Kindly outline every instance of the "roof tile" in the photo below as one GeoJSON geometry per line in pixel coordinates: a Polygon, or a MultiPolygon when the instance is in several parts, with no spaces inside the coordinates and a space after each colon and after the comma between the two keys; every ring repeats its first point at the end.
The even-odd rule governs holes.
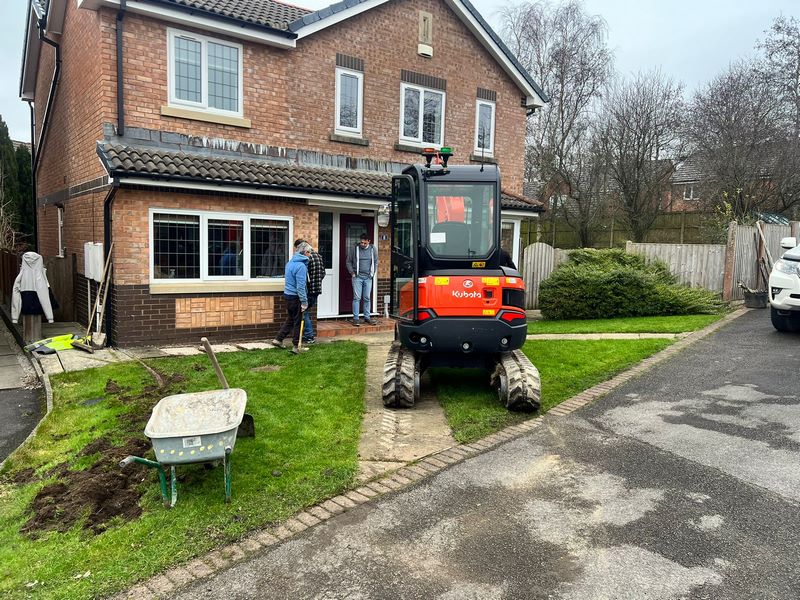
{"type": "MultiPolygon", "coordinates": [[[[272,186],[283,189],[309,190],[369,197],[388,200],[391,193],[391,173],[386,172],[328,168],[271,162],[267,160],[254,158],[236,159],[205,154],[169,151],[158,148],[124,146],[116,144],[98,144],[98,153],[112,176],[147,177],[182,180],[222,180],[242,185],[272,186]]],[[[537,212],[542,210],[540,203],[523,197],[503,192],[501,202],[503,208],[537,212]]]]}

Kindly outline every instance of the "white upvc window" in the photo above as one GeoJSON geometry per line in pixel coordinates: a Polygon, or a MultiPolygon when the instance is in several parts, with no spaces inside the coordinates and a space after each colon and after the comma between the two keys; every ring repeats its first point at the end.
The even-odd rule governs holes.
{"type": "Polygon", "coordinates": [[[403,83],[401,84],[400,141],[408,143],[441,147],[444,143],[445,99],[445,92],[403,83]]]}
{"type": "Polygon", "coordinates": [[[684,192],[683,194],[684,200],[696,200],[694,185],[689,184],[684,186],[684,192]]]}
{"type": "Polygon", "coordinates": [[[336,87],[335,116],[336,122],[335,129],[337,133],[360,137],[362,133],[363,109],[363,80],[364,76],[362,72],[336,67],[336,87]]]}
{"type": "Polygon", "coordinates": [[[169,105],[231,116],[243,116],[243,47],[239,44],[215,39],[193,33],[184,32],[169,28],[168,33],[168,73],[169,105]]]}
{"type": "Polygon", "coordinates": [[[258,281],[283,279],[286,262],[290,259],[293,230],[293,218],[286,216],[214,212],[151,208],[149,212],[150,232],[150,282],[170,281],[174,283],[208,281],[258,281]]]}
{"type": "Polygon", "coordinates": [[[475,140],[475,153],[479,155],[483,154],[488,155],[492,155],[494,150],[495,110],[495,103],[490,101],[478,99],[476,103],[475,140]]]}

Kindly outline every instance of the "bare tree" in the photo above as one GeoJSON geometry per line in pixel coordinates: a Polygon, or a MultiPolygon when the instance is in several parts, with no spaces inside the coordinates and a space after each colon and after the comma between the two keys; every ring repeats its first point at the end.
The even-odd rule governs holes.
{"type": "Polygon", "coordinates": [[[682,85],[666,77],[659,71],[653,71],[627,80],[622,79],[615,82],[604,100],[601,142],[608,168],[609,183],[617,197],[621,214],[627,224],[634,241],[641,242],[662,210],[664,196],[669,188],[669,177],[673,169],[673,160],[681,154],[680,126],[683,109],[682,85]]]}
{"type": "Polygon", "coordinates": [[[736,62],[695,94],[689,109],[686,132],[695,158],[702,167],[701,196],[709,210],[729,204],[735,217],[750,217],[756,211],[773,210],[782,212],[800,201],[800,189],[798,185],[796,144],[786,130],[787,122],[783,119],[785,104],[770,84],[765,65],[755,60],[736,62]]]}
{"type": "Polygon", "coordinates": [[[613,70],[613,56],[607,45],[607,25],[600,16],[589,16],[579,0],[569,0],[556,6],[542,1],[511,6],[502,13],[504,38],[511,50],[550,96],[550,105],[529,118],[527,140],[525,174],[527,181],[536,183],[543,198],[565,195],[569,200],[559,206],[568,216],[568,224],[577,232],[582,244],[589,245],[592,228],[596,222],[598,197],[587,190],[588,174],[597,161],[587,154],[594,146],[590,138],[590,124],[593,120],[593,108],[613,70]]]}
{"type": "Polygon", "coordinates": [[[778,16],[773,22],[764,41],[756,45],[763,52],[764,60],[761,66],[761,72],[764,80],[769,82],[772,87],[784,104],[785,115],[794,138],[800,138],[800,22],[794,17],[778,16]]]}

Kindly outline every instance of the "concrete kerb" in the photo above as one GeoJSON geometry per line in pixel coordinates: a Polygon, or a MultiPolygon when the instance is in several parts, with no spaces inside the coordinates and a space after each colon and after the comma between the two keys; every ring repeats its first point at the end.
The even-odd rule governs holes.
{"type": "Polygon", "coordinates": [[[459,444],[424,457],[403,466],[393,473],[332,498],[323,501],[294,515],[283,523],[252,532],[237,542],[218,548],[207,554],[152,578],[123,593],[114,596],[114,600],[167,597],[188,583],[218,574],[235,563],[253,556],[264,548],[303,534],[334,516],[393,493],[403,491],[455,464],[518,438],[541,426],[545,418],[565,416],[606,394],[613,389],[710,334],[744,314],[751,309],[741,308],[705,328],[687,335],[670,346],[611,379],[569,398],[547,413],[508,427],[470,444],[459,444]]]}

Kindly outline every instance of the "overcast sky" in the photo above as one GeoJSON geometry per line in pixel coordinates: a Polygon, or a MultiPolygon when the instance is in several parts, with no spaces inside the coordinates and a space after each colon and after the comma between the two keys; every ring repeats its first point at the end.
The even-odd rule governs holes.
{"type": "MultiPolygon", "coordinates": [[[[762,39],[773,18],[779,15],[800,17],[800,2],[795,0],[680,0],[585,0],[586,11],[604,16],[609,26],[609,44],[615,52],[617,70],[624,74],[660,67],[664,73],[685,83],[688,93],[708,81],[735,59],[751,54],[757,40],[762,39]]],[[[18,99],[20,67],[27,0],[0,0],[0,54],[3,58],[0,73],[0,114],[8,124],[12,139],[29,140],[29,107],[18,99]]],[[[498,8],[508,3],[489,0],[471,0],[492,26],[498,27],[498,8]]],[[[332,3],[326,0],[297,0],[291,3],[311,9],[319,9],[332,3]]]]}

